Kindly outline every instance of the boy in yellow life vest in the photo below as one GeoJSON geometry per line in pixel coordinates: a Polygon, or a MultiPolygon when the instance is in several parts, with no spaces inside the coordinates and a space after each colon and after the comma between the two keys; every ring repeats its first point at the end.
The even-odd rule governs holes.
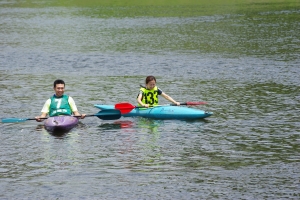
{"type": "Polygon", "coordinates": [[[141,86],[140,91],[137,98],[138,105],[144,107],[149,108],[147,107],[158,105],[158,95],[160,95],[164,97],[167,100],[177,105],[178,107],[180,104],[180,103],[175,101],[174,99],[169,96],[156,86],[156,78],[153,76],[148,76],[145,81],[146,87],[141,86]]]}

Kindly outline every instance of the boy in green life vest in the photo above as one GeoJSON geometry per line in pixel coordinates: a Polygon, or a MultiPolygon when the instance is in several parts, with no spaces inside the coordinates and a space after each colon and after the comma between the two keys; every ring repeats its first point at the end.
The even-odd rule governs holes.
{"type": "Polygon", "coordinates": [[[164,97],[167,100],[177,105],[178,107],[180,104],[180,103],[175,101],[174,99],[169,96],[156,86],[156,78],[153,76],[148,76],[145,81],[146,85],[146,87],[141,86],[140,91],[137,98],[138,105],[144,107],[149,108],[147,107],[158,105],[158,95],[160,95],[164,97]]]}
{"type": "Polygon", "coordinates": [[[54,116],[65,115],[69,115],[80,116],[81,119],[85,118],[86,114],[82,114],[82,116],[78,111],[75,102],[72,97],[64,94],[65,87],[65,83],[63,80],[59,79],[54,81],[54,88],[55,94],[46,101],[42,109],[42,114],[39,116],[35,117],[38,122],[42,121],[43,120],[39,118],[45,118],[48,114],[50,117],[54,116]]]}

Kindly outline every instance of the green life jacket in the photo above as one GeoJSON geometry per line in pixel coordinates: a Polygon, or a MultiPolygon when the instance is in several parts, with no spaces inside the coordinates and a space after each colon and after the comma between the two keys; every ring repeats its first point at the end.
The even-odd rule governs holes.
{"type": "Polygon", "coordinates": [[[57,97],[54,95],[50,98],[51,100],[50,108],[49,113],[50,118],[51,116],[66,115],[71,115],[72,113],[71,108],[68,101],[69,96],[65,95],[61,96],[62,97],[57,97]]]}
{"type": "MultiPolygon", "coordinates": [[[[142,102],[145,104],[154,105],[158,105],[158,87],[156,86],[151,90],[149,90],[143,87],[139,88],[141,89],[139,90],[143,92],[142,102]]],[[[141,106],[140,104],[139,106],[141,106]]]]}

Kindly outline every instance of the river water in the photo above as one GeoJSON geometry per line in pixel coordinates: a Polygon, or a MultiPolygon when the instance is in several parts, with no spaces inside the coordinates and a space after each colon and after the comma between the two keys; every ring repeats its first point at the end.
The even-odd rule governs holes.
{"type": "MultiPolygon", "coordinates": [[[[66,81],[66,93],[74,98],[80,113],[93,114],[99,112],[93,104],[115,104],[119,102],[128,102],[135,104],[139,86],[149,74],[156,76],[158,87],[178,101],[207,101],[207,105],[194,106],[195,108],[214,112],[214,115],[204,120],[189,121],[171,120],[154,120],[139,118],[123,118],[107,121],[92,117],[81,120],[79,125],[65,135],[51,135],[43,128],[42,123],[27,121],[23,123],[0,123],[0,199],[299,199],[300,193],[300,105],[300,50],[299,1],[246,1],[238,4],[234,1],[179,1],[175,3],[164,1],[127,2],[117,1],[99,3],[89,0],[84,3],[80,1],[0,1],[0,118],[16,117],[29,118],[39,115],[45,100],[53,94],[52,85],[55,79],[60,78],[66,81]]],[[[160,105],[169,103],[161,98],[160,105]]]]}

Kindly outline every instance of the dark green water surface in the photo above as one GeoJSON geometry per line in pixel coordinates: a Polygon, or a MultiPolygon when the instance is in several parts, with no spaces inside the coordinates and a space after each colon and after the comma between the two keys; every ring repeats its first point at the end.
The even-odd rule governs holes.
{"type": "MultiPolygon", "coordinates": [[[[92,114],[99,112],[93,104],[114,104],[125,101],[135,104],[139,86],[149,74],[156,76],[158,87],[178,101],[207,101],[207,105],[194,106],[195,108],[214,112],[213,116],[203,120],[190,121],[129,118],[107,121],[92,117],[80,120],[80,124],[69,133],[62,135],[51,135],[43,128],[42,124],[31,120],[24,123],[0,123],[0,199],[299,199],[300,193],[300,93],[300,23],[300,2],[295,0],[231,1],[106,1],[15,1],[0,1],[0,118],[16,117],[29,118],[39,115],[45,100],[53,94],[52,86],[54,79],[61,78],[66,81],[66,93],[73,97],[81,113],[92,114]]],[[[160,97],[160,104],[168,104],[166,100],[160,97]]]]}

